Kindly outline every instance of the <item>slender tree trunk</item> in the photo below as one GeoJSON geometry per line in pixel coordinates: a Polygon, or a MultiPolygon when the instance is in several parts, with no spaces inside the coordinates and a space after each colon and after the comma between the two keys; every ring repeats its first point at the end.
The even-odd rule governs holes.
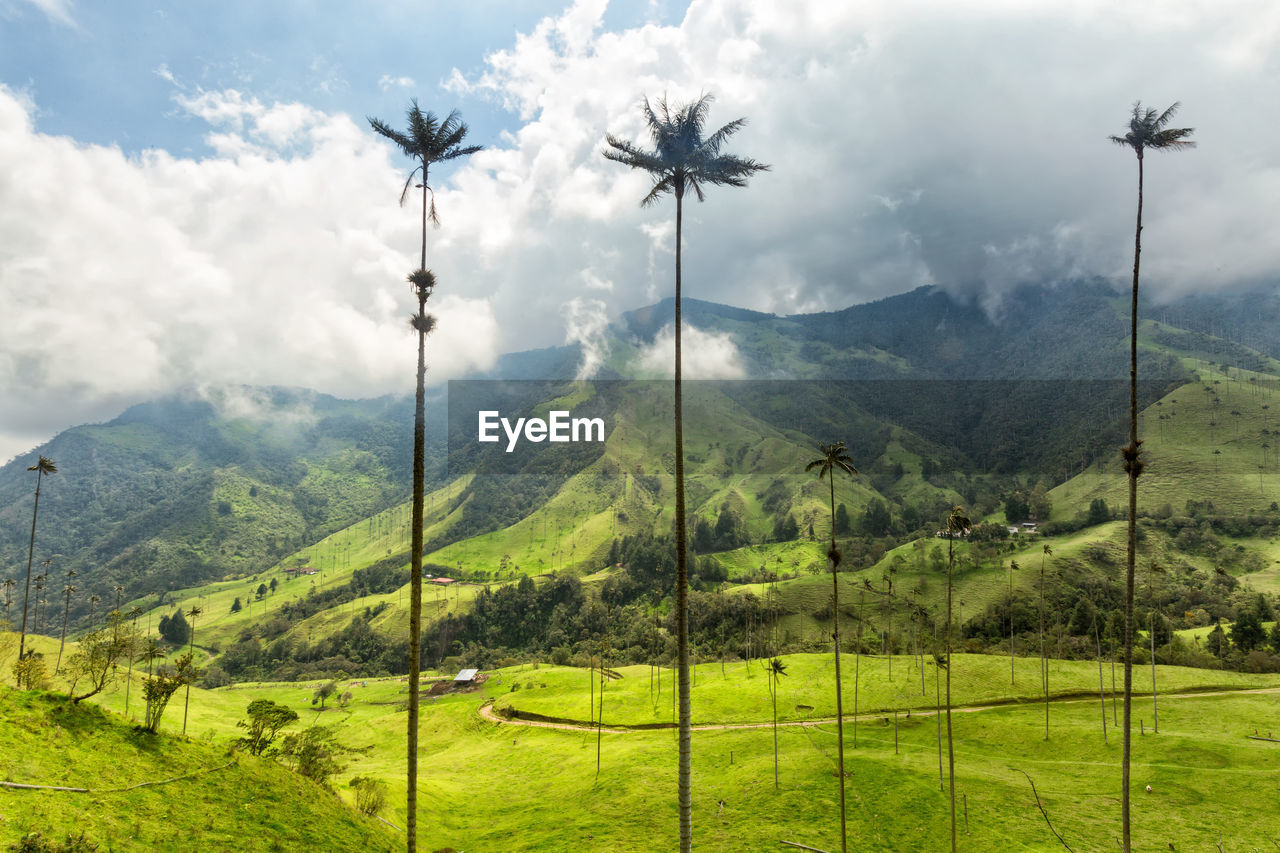
{"type": "MultiPolygon", "coordinates": [[[[126,692],[124,710],[124,716],[128,719],[130,699],[130,692],[132,680],[132,670],[134,663],[135,648],[131,647],[129,654],[129,662],[128,673],[126,681],[126,692]]],[[[133,620],[132,632],[133,636],[132,645],[137,643],[136,624],[137,620],[135,616],[133,620]]]]}
{"type": "Polygon", "coordinates": [[[602,728],[603,700],[605,681],[604,663],[601,659],[600,673],[599,706],[597,715],[597,763],[596,776],[599,776],[601,764],[601,748],[602,728]]]}
{"type": "Polygon", "coordinates": [[[1101,707],[1102,727],[1102,731],[1104,738],[1104,745],[1107,744],[1106,703],[1102,661],[1102,650],[1096,616],[1095,617],[1094,627],[1095,631],[1095,639],[1097,643],[1097,654],[1099,678],[1099,691],[1101,707]]]}
{"type": "Polygon", "coordinates": [[[1014,618],[1013,607],[1013,564],[1011,560],[1009,571],[1009,595],[1008,604],[1010,628],[1010,649],[1011,685],[1016,685],[1015,660],[1014,618]]]}
{"type": "Polygon", "coordinates": [[[771,673],[771,689],[773,713],[773,734],[775,781],[775,790],[779,790],[778,747],[777,710],[777,698],[778,680],[776,674],[771,673]]]}
{"type": "Polygon", "coordinates": [[[43,470],[37,467],[37,488],[35,494],[29,549],[29,553],[23,604],[23,615],[20,633],[20,643],[18,659],[20,662],[24,658],[25,650],[25,640],[33,558],[35,533],[38,514],[38,506],[43,470]]]}
{"type": "Polygon", "coordinates": [[[833,638],[835,670],[837,718],[837,761],[840,784],[841,826],[841,852],[847,851],[846,802],[843,739],[842,688],[840,657],[838,570],[834,533],[834,489],[835,469],[831,468],[830,475],[831,512],[832,521],[831,552],[829,559],[832,564],[833,586],[833,638]]]}
{"type": "MultiPolygon", "coordinates": [[[[935,715],[937,734],[939,774],[939,785],[940,791],[945,790],[944,779],[942,742],[942,717],[940,683],[941,668],[938,664],[938,659],[935,655],[935,715]]],[[[933,637],[935,651],[937,647],[937,640],[936,619],[934,625],[933,637]]]]}
{"type": "Polygon", "coordinates": [[[858,629],[855,645],[855,680],[853,718],[853,748],[857,749],[857,728],[859,708],[860,662],[860,649],[863,632],[864,604],[864,594],[860,592],[859,613],[857,625],[858,629]]]}
{"type": "MultiPolygon", "coordinates": [[[[191,686],[189,679],[185,687],[183,727],[181,735],[185,738],[186,734],[188,715],[190,686],[191,686]]],[[[195,620],[196,616],[192,616],[192,621],[189,639],[189,654],[193,655],[194,640],[195,620]]]]}
{"type": "MultiPolygon", "coordinates": [[[[427,295],[424,289],[418,288],[419,311],[417,316],[418,334],[418,349],[415,404],[411,552],[411,591],[409,629],[409,684],[407,732],[407,809],[406,828],[408,853],[415,853],[417,846],[417,794],[421,650],[422,559],[425,492],[425,304],[427,295]]],[[[424,227],[423,269],[425,269],[425,177],[424,173],[424,227]]]]}
{"type": "Polygon", "coordinates": [[[1045,733],[1044,738],[1047,742],[1050,738],[1049,681],[1049,671],[1045,631],[1045,575],[1044,558],[1042,555],[1040,585],[1040,632],[1042,685],[1044,697],[1045,725],[1045,733]]]}
{"type": "Polygon", "coordinates": [[[1140,147],[1137,152],[1139,174],[1137,216],[1135,230],[1135,244],[1131,307],[1129,443],[1123,453],[1128,481],[1128,513],[1124,644],[1123,661],[1124,665],[1123,736],[1121,795],[1122,829],[1121,845],[1124,853],[1131,853],[1130,787],[1131,747],[1132,666],[1136,548],[1137,482],[1142,470],[1139,456],[1137,386],[1137,351],[1138,305],[1143,197],[1143,156],[1140,147]]]}
{"type": "Polygon", "coordinates": [[[1154,608],[1149,617],[1151,656],[1151,666],[1152,684],[1153,692],[1152,696],[1153,706],[1153,724],[1154,732],[1158,734],[1158,693],[1156,677],[1156,663],[1155,652],[1156,644],[1155,640],[1156,620],[1160,616],[1154,608]]]}
{"type": "Polygon", "coordinates": [[[679,673],[678,796],[681,853],[690,853],[692,844],[691,769],[691,706],[689,660],[687,543],[682,422],[682,279],[682,205],[684,186],[679,183],[676,188],[676,266],[674,352],[674,402],[676,519],[676,608],[678,669],[679,673]]]}
{"type": "Polygon", "coordinates": [[[947,589],[946,660],[946,717],[948,760],[948,772],[951,826],[951,847],[952,853],[957,850],[956,829],[954,755],[951,714],[951,672],[953,664],[952,655],[952,617],[954,532],[949,530],[947,589]]]}
{"type": "Polygon", "coordinates": [[[69,601],[70,593],[66,593],[66,599],[64,607],[64,622],[61,633],[59,651],[55,668],[55,676],[60,670],[60,663],[64,648],[65,642],[65,637],[69,614],[69,601]]]}

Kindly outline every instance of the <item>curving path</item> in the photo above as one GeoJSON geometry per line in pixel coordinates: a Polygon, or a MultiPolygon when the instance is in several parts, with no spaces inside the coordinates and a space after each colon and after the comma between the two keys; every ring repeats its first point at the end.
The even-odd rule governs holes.
{"type": "MultiPolygon", "coordinates": [[[[504,718],[493,712],[493,700],[488,700],[480,706],[478,713],[485,720],[495,724],[531,727],[580,732],[596,732],[598,727],[594,724],[577,722],[559,722],[504,718]]],[[[1280,687],[1271,687],[1160,694],[1160,700],[1208,697],[1230,695],[1273,694],[1280,693],[1280,687]]],[[[952,706],[952,713],[974,713],[1016,707],[1036,706],[1039,702],[1006,702],[968,706],[952,706]]],[[[772,728],[772,721],[759,723],[706,724],[692,726],[692,731],[730,730],[772,728]]],[[[644,727],[600,727],[600,731],[612,734],[631,734],[674,729],[676,725],[663,723],[644,727]]],[[[835,717],[800,721],[781,721],[776,724],[780,727],[794,727],[811,728],[837,722],[835,717]]],[[[1074,696],[1049,700],[1054,704],[1097,702],[1097,697],[1082,698],[1074,696]]],[[[890,710],[856,715],[859,721],[882,719],[894,712],[890,710]]],[[[939,713],[933,709],[912,709],[912,716],[929,717],[939,713]]],[[[854,715],[846,715],[843,720],[848,721],[855,719],[854,715]]]]}

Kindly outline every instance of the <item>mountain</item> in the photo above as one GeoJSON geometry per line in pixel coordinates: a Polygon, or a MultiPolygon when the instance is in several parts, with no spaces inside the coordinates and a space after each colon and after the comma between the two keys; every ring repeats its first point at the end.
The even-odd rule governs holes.
{"type": "MultiPolygon", "coordinates": [[[[819,442],[845,438],[867,479],[852,509],[882,500],[894,514],[924,520],[955,501],[990,512],[1017,483],[1055,486],[1109,453],[1120,441],[1126,389],[1126,304],[1105,282],[1096,280],[1014,290],[987,308],[930,287],[834,312],[783,317],[694,300],[684,302],[688,323],[720,341],[746,382],[692,383],[688,445],[691,513],[713,521],[729,506],[758,539],[791,514],[809,523],[822,516],[820,496],[806,494],[795,464],[819,442]]],[[[69,429],[38,450],[61,467],[42,490],[35,571],[49,558],[56,592],[67,569],[79,572],[78,589],[113,602],[117,584],[126,600],[261,571],[339,531],[397,507],[408,494],[412,401],[405,399],[346,401],[304,390],[241,388],[177,395],[133,407],[109,423],[69,429]]],[[[608,419],[611,437],[603,445],[540,445],[509,459],[500,446],[447,448],[444,389],[433,389],[428,414],[430,488],[456,482],[428,530],[428,547],[445,566],[470,558],[515,564],[520,540],[534,565],[587,566],[602,556],[625,514],[624,531],[660,530],[670,514],[669,392],[629,382],[646,352],[655,351],[672,314],[670,300],[623,315],[608,329],[602,382],[585,392],[570,385],[527,383],[516,408],[523,415],[547,411],[551,400],[608,419]],[[572,554],[530,551],[549,517],[574,534],[572,554]]],[[[1280,342],[1233,297],[1201,297],[1147,310],[1141,339],[1144,406],[1191,379],[1198,364],[1278,376],[1280,342]],[[1202,329],[1173,325],[1202,316],[1218,317],[1202,329]],[[1247,335],[1262,351],[1213,332],[1247,335]]],[[[21,578],[25,565],[33,482],[24,457],[0,469],[0,576],[21,578]]],[[[481,380],[571,379],[582,363],[579,345],[506,355],[481,380]]],[[[407,551],[407,536],[379,544],[379,559],[394,560],[407,551]]],[[[1275,295],[1261,294],[1259,317],[1280,305],[1275,295]]]]}
{"type": "MultiPolygon", "coordinates": [[[[55,596],[67,571],[78,572],[77,588],[114,602],[116,585],[123,587],[124,599],[265,568],[300,547],[399,502],[409,492],[409,474],[402,462],[411,452],[412,401],[400,399],[346,401],[305,390],[273,388],[234,388],[204,393],[176,395],[134,406],[109,423],[68,429],[37,450],[60,466],[42,487],[34,573],[40,573],[47,559],[55,596]]],[[[34,484],[26,469],[34,460],[23,456],[0,470],[0,575],[20,579],[25,572],[34,484]]]]}

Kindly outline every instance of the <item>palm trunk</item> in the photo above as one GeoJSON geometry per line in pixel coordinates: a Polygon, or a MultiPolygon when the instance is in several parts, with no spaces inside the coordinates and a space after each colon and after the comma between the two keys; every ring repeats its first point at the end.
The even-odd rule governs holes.
{"type": "MultiPolygon", "coordinates": [[[[418,351],[415,406],[411,549],[411,583],[409,657],[409,683],[407,737],[407,809],[406,828],[408,853],[415,853],[417,846],[417,786],[418,762],[419,695],[421,660],[421,646],[422,562],[425,478],[425,345],[426,325],[425,304],[427,296],[425,289],[418,288],[419,311],[417,316],[418,334],[418,351]]],[[[424,185],[424,242],[425,238],[425,198],[426,190],[424,185]]],[[[425,270],[425,242],[423,258],[425,270]]]]}
{"type": "Polygon", "coordinates": [[[55,676],[60,670],[60,663],[64,648],[65,642],[65,637],[69,614],[69,603],[70,591],[66,595],[66,599],[64,607],[64,622],[61,633],[59,651],[55,668],[55,676]]]}
{"type": "Polygon", "coordinates": [[[23,607],[23,615],[20,633],[19,661],[23,660],[25,649],[25,640],[33,558],[34,542],[38,512],[38,507],[43,470],[37,467],[37,488],[35,494],[29,549],[29,553],[23,607]]]}
{"type": "Polygon", "coordinates": [[[1156,620],[1159,616],[1158,612],[1153,610],[1149,617],[1151,641],[1151,663],[1152,685],[1153,693],[1152,697],[1153,703],[1153,724],[1154,732],[1158,734],[1158,692],[1156,678],[1156,661],[1155,654],[1156,644],[1155,640],[1156,620]]]}
{"type": "Polygon", "coordinates": [[[134,662],[134,655],[137,641],[136,626],[136,616],[133,621],[129,655],[129,662],[128,673],[126,683],[126,692],[124,708],[124,716],[128,719],[130,699],[130,691],[132,680],[132,670],[134,662]]]}
{"type": "Polygon", "coordinates": [[[1013,600],[1012,576],[1013,564],[1011,560],[1009,575],[1009,595],[1008,604],[1010,627],[1010,647],[1011,685],[1016,685],[1015,660],[1014,619],[1012,604],[1013,600]]]}
{"type": "Polygon", "coordinates": [[[830,471],[831,513],[832,520],[831,543],[831,555],[833,582],[833,637],[835,668],[837,719],[837,758],[841,800],[841,851],[847,851],[845,777],[843,755],[842,685],[840,659],[838,572],[838,564],[835,559],[836,550],[834,534],[834,489],[835,469],[830,471]]]}
{"type": "Polygon", "coordinates": [[[1106,703],[1102,661],[1102,650],[1096,616],[1095,617],[1094,625],[1095,631],[1095,638],[1097,645],[1097,655],[1099,678],[1099,690],[1101,709],[1101,715],[1102,731],[1104,738],[1104,745],[1107,744],[1106,703]]]}
{"type": "Polygon", "coordinates": [[[681,853],[690,853],[692,845],[691,772],[691,717],[688,618],[688,585],[683,446],[681,342],[682,308],[681,304],[682,214],[683,185],[678,185],[676,191],[676,272],[674,346],[674,405],[676,517],[676,602],[677,648],[679,679],[678,778],[678,798],[681,853]]]}
{"type": "MultiPolygon", "coordinates": [[[[185,687],[184,706],[184,712],[182,734],[184,738],[186,734],[189,703],[190,683],[189,679],[185,687]]],[[[189,654],[193,656],[195,620],[195,616],[192,616],[192,622],[189,640],[189,654]]]]}
{"type": "Polygon", "coordinates": [[[1042,685],[1044,697],[1045,725],[1045,733],[1044,738],[1047,742],[1050,738],[1049,681],[1047,651],[1045,632],[1045,579],[1044,558],[1042,555],[1040,586],[1040,632],[1042,685]]]}
{"type": "Polygon", "coordinates": [[[773,715],[773,736],[775,775],[775,790],[779,790],[778,748],[777,723],[777,678],[776,674],[771,674],[771,688],[773,715]]]}
{"type": "Polygon", "coordinates": [[[1130,788],[1131,743],[1132,667],[1136,545],[1137,480],[1142,470],[1139,458],[1137,388],[1137,352],[1138,304],[1143,196],[1143,156],[1140,147],[1137,152],[1139,174],[1137,216],[1135,230],[1135,245],[1131,305],[1130,378],[1130,408],[1129,443],[1124,451],[1125,467],[1128,478],[1128,508],[1124,656],[1124,673],[1122,779],[1121,803],[1122,815],[1122,832],[1121,845],[1124,853],[1131,853],[1130,788]]]}
{"type": "Polygon", "coordinates": [[[954,753],[952,734],[951,702],[952,638],[952,613],[954,532],[949,530],[947,589],[946,662],[946,724],[947,732],[949,793],[951,825],[951,847],[952,853],[957,850],[955,792],[954,753]]]}

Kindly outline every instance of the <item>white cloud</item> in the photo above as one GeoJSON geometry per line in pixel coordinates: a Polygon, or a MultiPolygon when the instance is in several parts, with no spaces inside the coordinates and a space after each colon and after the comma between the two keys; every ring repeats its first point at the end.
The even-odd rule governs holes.
{"type": "MultiPolygon", "coordinates": [[[[415,344],[406,320],[413,307],[405,280],[419,242],[414,218],[394,203],[402,178],[385,147],[346,116],[330,116],[298,104],[266,105],[236,92],[205,93],[181,103],[223,130],[212,141],[218,155],[195,161],[152,150],[130,159],[113,147],[87,146],[36,132],[22,100],[0,86],[0,301],[9,315],[0,363],[0,410],[27,412],[23,418],[6,418],[0,453],[4,458],[58,428],[114,415],[125,402],[184,387],[227,384],[303,386],[346,396],[370,396],[412,389],[415,344]],[[42,401],[42,412],[32,411],[32,398],[42,401]]],[[[429,346],[430,377],[434,382],[492,362],[499,337],[489,298],[482,294],[460,295],[444,283],[429,307],[441,320],[429,346]]]]}
{"type": "Polygon", "coordinates": [[[378,81],[378,86],[381,91],[385,92],[395,89],[409,89],[415,87],[415,82],[413,78],[406,76],[394,76],[387,74],[383,74],[378,81]]]}
{"type": "MultiPolygon", "coordinates": [[[[449,73],[448,91],[508,106],[523,122],[468,160],[431,176],[444,226],[429,236],[428,261],[439,278],[441,326],[431,342],[434,380],[494,354],[574,339],[575,310],[610,315],[673,294],[674,201],[640,209],[649,180],[599,156],[606,132],[649,144],[639,108],[643,96],[685,99],[712,92],[711,128],[743,115],[750,120],[726,148],[774,166],[744,189],[710,187],[706,203],[684,205],[683,294],[778,313],[831,309],[933,283],[972,293],[995,311],[1003,288],[1028,276],[1047,280],[1096,271],[1122,282],[1130,262],[1135,173],[1132,154],[1110,145],[1135,97],[1160,107],[1181,99],[1200,148],[1147,159],[1144,284],[1156,296],[1275,279],[1280,253],[1270,225],[1280,204],[1280,150],[1268,142],[1280,27],[1280,5],[1268,0],[1025,3],[1018,0],[828,2],[824,0],[692,0],[682,21],[606,30],[603,0],[580,0],[487,57],[480,74],[449,73]]],[[[183,94],[184,111],[209,125],[213,156],[195,160],[153,151],[137,158],[34,131],[35,105],[0,90],[0,294],[13,317],[0,352],[0,403],[5,409],[36,382],[52,388],[41,400],[67,423],[121,399],[196,380],[301,384],[345,394],[407,389],[412,376],[404,276],[419,248],[415,211],[394,205],[409,164],[362,122],[303,104],[276,104],[243,88],[183,94]]],[[[35,414],[7,429],[37,431],[35,414]]]]}
{"type": "Polygon", "coordinates": [[[26,0],[32,5],[36,7],[54,22],[73,29],[77,29],[77,24],[71,12],[73,4],[71,0],[26,0]]]}
{"type": "MultiPolygon", "coordinates": [[[[682,338],[682,377],[688,379],[746,379],[746,372],[736,345],[729,333],[705,332],[684,323],[682,338]]],[[[638,353],[635,362],[640,377],[667,378],[674,374],[674,323],[661,329],[652,342],[638,353]]]]}
{"type": "MultiPolygon", "coordinates": [[[[585,299],[576,296],[565,305],[566,344],[577,344],[581,347],[582,359],[575,377],[580,380],[593,378],[609,355],[609,348],[606,336],[609,322],[604,303],[597,299],[585,299]]],[[[582,276],[590,281],[594,277],[590,270],[584,270],[582,276]]]]}

